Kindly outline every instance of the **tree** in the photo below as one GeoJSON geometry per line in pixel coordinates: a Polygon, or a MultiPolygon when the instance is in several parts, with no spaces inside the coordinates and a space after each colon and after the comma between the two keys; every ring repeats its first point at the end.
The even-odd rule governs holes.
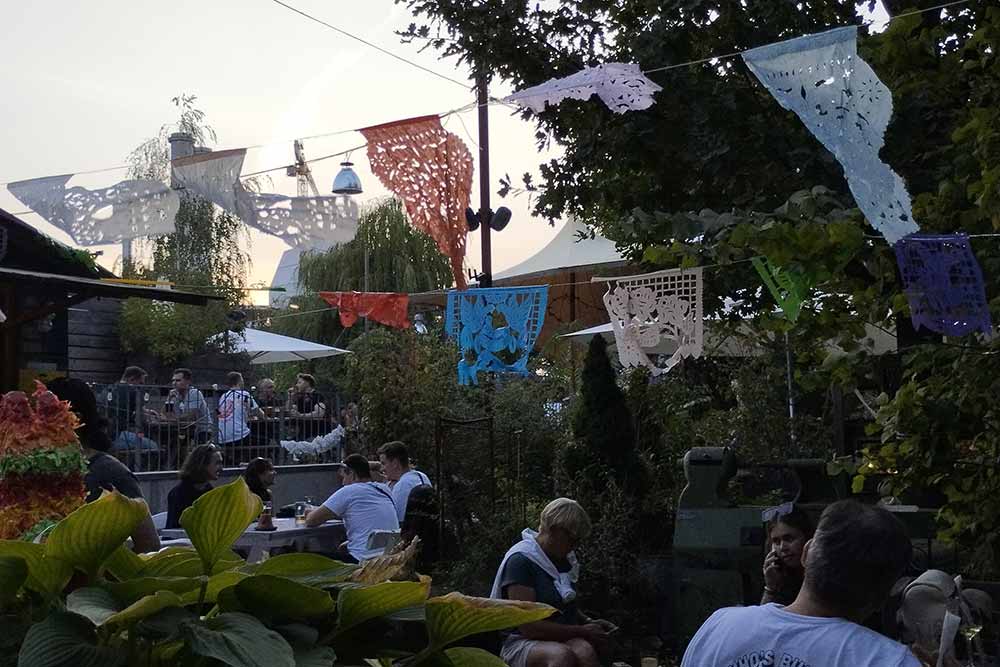
{"type": "Polygon", "coordinates": [[[644,483],[643,468],[636,454],[636,440],[632,414],[629,410],[624,393],[617,383],[617,375],[607,354],[607,343],[601,335],[595,335],[589,345],[583,368],[580,399],[575,407],[572,424],[574,443],[566,452],[566,470],[571,478],[581,475],[591,480],[594,488],[602,488],[601,480],[610,477],[630,496],[641,495],[644,483]]]}
{"type": "MultiPolygon", "coordinates": [[[[540,144],[555,140],[566,149],[564,159],[543,165],[535,211],[553,217],[568,213],[593,224],[650,267],[719,265],[707,275],[706,314],[732,324],[751,322],[755,343],[779,351],[786,333],[795,358],[795,384],[806,391],[827,387],[882,391],[878,421],[869,426],[883,444],[868,449],[856,485],[873,475],[885,478],[896,494],[938,491],[950,501],[940,515],[945,535],[979,551],[980,573],[1000,571],[1000,482],[995,464],[1000,438],[990,380],[1000,372],[1000,338],[948,341],[913,330],[891,248],[863,221],[846,188],[841,169],[793,115],[783,111],[737,59],[722,59],[650,74],[664,88],[650,109],[615,116],[598,101],[569,101],[535,116],[540,144]],[[773,314],[773,304],[746,262],[758,254],[805,277],[813,295],[795,325],[773,314]],[[868,325],[896,333],[900,354],[886,362],[869,355],[860,344],[868,325]],[[736,300],[734,309],[723,308],[727,296],[736,300]]],[[[521,88],[602,61],[636,62],[648,69],[716,56],[856,21],[854,2],[810,3],[610,0],[512,7],[501,1],[405,0],[424,22],[402,33],[483,68],[521,88]]],[[[900,17],[884,33],[861,38],[860,53],[892,91],[895,112],[882,157],[905,178],[914,202],[914,216],[925,232],[996,233],[1000,222],[1000,9],[989,2],[900,17]]],[[[995,320],[1000,310],[1000,256],[988,238],[974,243],[995,320]]],[[[895,15],[911,6],[891,2],[895,15]]],[[[932,0],[919,0],[917,8],[933,6],[932,0]]]]}
{"type": "MultiPolygon", "coordinates": [[[[364,332],[364,327],[359,325],[347,330],[341,326],[338,314],[316,295],[321,291],[364,291],[366,247],[368,255],[368,291],[413,293],[445,288],[451,284],[452,276],[450,265],[431,238],[410,225],[398,199],[388,198],[372,204],[361,213],[356,238],[323,252],[307,252],[301,256],[297,280],[303,294],[292,300],[302,314],[273,318],[271,328],[276,332],[334,346],[347,347],[354,338],[364,332]]],[[[313,361],[312,369],[319,375],[327,377],[340,377],[344,368],[338,359],[313,361]]],[[[283,378],[294,378],[294,372],[301,370],[286,364],[277,373],[283,378]]]]}
{"type": "MultiPolygon", "coordinates": [[[[240,245],[250,240],[242,220],[228,213],[216,210],[212,203],[182,193],[180,207],[175,219],[175,232],[148,240],[149,260],[136,259],[131,265],[123,265],[123,275],[148,280],[166,280],[191,291],[222,297],[222,301],[214,301],[203,307],[163,303],[149,300],[129,299],[123,305],[120,328],[122,346],[126,352],[151,353],[165,362],[173,362],[206,348],[206,339],[231,325],[228,314],[244,302],[250,256],[240,245]]],[[[129,178],[147,178],[166,182],[169,178],[168,126],[164,125],[156,137],[146,141],[130,154],[129,178]]],[[[178,129],[192,135],[199,145],[215,138],[215,133],[204,121],[204,113],[194,107],[195,96],[180,95],[172,100],[180,110],[178,129]]]]}

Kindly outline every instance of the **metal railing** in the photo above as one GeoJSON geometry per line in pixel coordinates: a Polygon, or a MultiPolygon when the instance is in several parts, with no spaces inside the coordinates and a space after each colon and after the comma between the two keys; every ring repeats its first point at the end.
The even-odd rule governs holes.
{"type": "Polygon", "coordinates": [[[277,465],[285,465],[339,462],[357,437],[353,430],[343,428],[338,420],[340,400],[336,396],[328,397],[324,416],[305,416],[288,410],[287,396],[278,394],[271,397],[253,396],[261,410],[252,410],[247,399],[253,392],[240,393],[217,387],[197,387],[205,403],[198,400],[195,394],[179,397],[168,387],[149,385],[93,385],[99,409],[108,422],[108,431],[113,443],[110,452],[135,472],[178,471],[189,451],[198,444],[214,443],[222,450],[226,466],[241,466],[258,457],[269,458],[277,465]]]}

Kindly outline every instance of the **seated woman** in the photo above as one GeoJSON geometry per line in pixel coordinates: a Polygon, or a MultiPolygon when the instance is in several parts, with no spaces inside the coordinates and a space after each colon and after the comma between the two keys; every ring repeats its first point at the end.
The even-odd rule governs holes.
{"type": "Polygon", "coordinates": [[[812,520],[802,509],[794,506],[789,512],[775,516],[768,524],[768,537],[771,548],[764,561],[763,572],[765,584],[761,604],[776,603],[783,605],[791,604],[796,598],[803,583],[804,573],[802,562],[802,554],[805,543],[813,538],[814,528],[812,520]]]}
{"type": "Polygon", "coordinates": [[[212,444],[204,444],[196,447],[188,454],[179,473],[181,481],[168,493],[168,513],[165,528],[181,528],[179,523],[182,512],[193,504],[202,495],[213,488],[211,482],[218,480],[223,468],[222,452],[212,444]]]}
{"type": "Polygon", "coordinates": [[[262,502],[267,502],[272,501],[272,495],[269,487],[274,486],[276,470],[271,460],[258,457],[251,461],[247,466],[243,474],[244,479],[247,485],[252,492],[259,496],[262,502]]]}
{"type": "Polygon", "coordinates": [[[598,654],[607,648],[609,632],[615,627],[606,621],[588,619],[576,608],[574,583],[577,579],[578,567],[573,551],[590,532],[590,518],[577,502],[567,498],[559,498],[549,503],[541,512],[539,532],[525,530],[520,541],[507,552],[497,573],[491,594],[492,598],[545,603],[556,608],[558,613],[544,620],[521,626],[507,636],[500,655],[510,667],[596,667],[601,663],[598,654]]]}

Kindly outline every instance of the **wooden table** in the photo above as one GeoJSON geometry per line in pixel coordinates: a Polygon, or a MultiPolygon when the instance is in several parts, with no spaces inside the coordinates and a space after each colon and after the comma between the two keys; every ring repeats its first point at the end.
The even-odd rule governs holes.
{"type": "MultiPolygon", "coordinates": [[[[273,531],[255,531],[256,522],[235,541],[234,548],[249,549],[248,563],[259,563],[273,549],[281,547],[292,547],[297,551],[306,551],[310,548],[334,553],[346,538],[346,531],[342,521],[338,520],[329,521],[320,526],[310,528],[303,525],[295,525],[295,518],[274,518],[274,524],[278,529],[273,531]]],[[[186,539],[188,534],[182,529],[164,529],[159,532],[161,537],[167,539],[186,539]]]]}

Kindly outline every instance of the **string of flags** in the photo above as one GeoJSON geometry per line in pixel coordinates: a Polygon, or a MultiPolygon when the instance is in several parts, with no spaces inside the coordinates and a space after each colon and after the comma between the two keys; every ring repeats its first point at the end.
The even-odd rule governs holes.
{"type": "MultiPolygon", "coordinates": [[[[751,49],[740,54],[749,69],[783,109],[791,110],[842,166],[850,189],[866,220],[893,245],[915,326],[949,335],[992,330],[981,271],[964,235],[920,235],[904,180],[878,157],[893,110],[891,92],[857,53],[857,26],[849,26],[751,49]]],[[[439,116],[426,116],[363,128],[371,169],[385,186],[402,199],[412,224],[432,237],[451,263],[457,288],[466,287],[462,265],[468,228],[463,215],[470,201],[473,161],[465,142],[442,127],[439,116]]],[[[245,223],[301,249],[349,241],[356,234],[358,209],[347,197],[292,197],[251,191],[239,181],[246,149],[198,154],[174,161],[171,175],[182,187],[243,219],[245,223]]],[[[178,193],[160,182],[127,179],[106,189],[66,188],[72,174],[19,181],[6,186],[15,197],[84,246],[171,232],[179,203],[178,193]]],[[[659,272],[629,279],[614,279],[605,301],[625,365],[651,365],[644,350],[668,337],[678,345],[665,370],[686,356],[698,356],[703,346],[701,326],[701,273],[693,269],[679,273],[659,272]]],[[[615,113],[648,109],[661,89],[635,63],[606,63],[515,92],[503,100],[539,112],[568,98],[587,100],[595,94],[615,113]]],[[[507,295],[497,302],[449,296],[449,328],[471,360],[460,371],[465,381],[474,382],[476,371],[504,367],[519,373],[527,367],[494,359],[498,346],[513,354],[536,335],[531,327],[502,332],[486,323],[484,312],[518,315],[514,304],[543,301],[543,308],[533,323],[544,319],[544,297],[533,291],[533,297],[507,295]]],[[[796,320],[808,288],[802,276],[758,259],[753,266],[789,321],[796,320]]]]}
{"type": "Polygon", "coordinates": [[[463,385],[477,385],[479,371],[528,375],[527,361],[544,322],[547,305],[548,285],[507,288],[487,288],[467,290],[452,290],[447,293],[446,333],[460,344],[461,358],[457,366],[459,383],[463,385]]]}

